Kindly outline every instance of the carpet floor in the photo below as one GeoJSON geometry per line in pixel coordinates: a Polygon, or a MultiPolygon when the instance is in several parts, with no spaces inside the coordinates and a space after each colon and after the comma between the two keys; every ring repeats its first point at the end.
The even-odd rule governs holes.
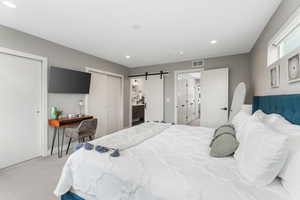
{"type": "Polygon", "coordinates": [[[196,119],[194,120],[187,125],[194,126],[200,126],[200,119],[196,119]]]}
{"type": "Polygon", "coordinates": [[[38,158],[28,161],[22,163],[17,165],[0,170],[0,199],[3,200],[57,200],[56,196],[53,193],[62,170],[64,164],[68,157],[64,155],[64,157],[59,159],[56,154],[51,157],[38,158]]]}

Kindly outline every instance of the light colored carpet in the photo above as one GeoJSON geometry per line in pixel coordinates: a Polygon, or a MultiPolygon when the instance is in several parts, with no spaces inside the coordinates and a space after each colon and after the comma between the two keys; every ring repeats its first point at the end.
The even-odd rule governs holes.
{"type": "Polygon", "coordinates": [[[200,126],[200,118],[195,120],[194,120],[187,125],[194,126],[200,126]]]}
{"type": "Polygon", "coordinates": [[[0,199],[3,200],[57,200],[56,196],[53,193],[60,175],[63,166],[67,158],[64,154],[63,158],[58,159],[56,154],[51,157],[41,158],[34,159],[11,167],[0,170],[0,199]]]}

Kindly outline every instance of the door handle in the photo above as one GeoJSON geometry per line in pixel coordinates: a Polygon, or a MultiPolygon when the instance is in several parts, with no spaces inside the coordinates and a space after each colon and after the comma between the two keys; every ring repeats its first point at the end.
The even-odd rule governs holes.
{"type": "Polygon", "coordinates": [[[186,105],[181,105],[183,107],[186,105]]]}
{"type": "Polygon", "coordinates": [[[229,109],[226,107],[224,107],[219,109],[226,111],[229,109]]]}

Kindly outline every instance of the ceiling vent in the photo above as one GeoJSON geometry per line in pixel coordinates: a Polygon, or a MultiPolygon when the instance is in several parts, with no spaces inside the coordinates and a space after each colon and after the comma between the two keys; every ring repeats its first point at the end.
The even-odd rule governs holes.
{"type": "Polygon", "coordinates": [[[192,63],[192,67],[195,68],[205,67],[204,66],[204,60],[196,60],[198,61],[193,61],[192,63]]]}

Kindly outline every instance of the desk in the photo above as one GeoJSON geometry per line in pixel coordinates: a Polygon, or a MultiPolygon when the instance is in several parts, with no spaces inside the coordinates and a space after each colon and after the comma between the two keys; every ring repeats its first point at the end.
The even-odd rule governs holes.
{"type": "Polygon", "coordinates": [[[52,156],[56,135],[58,134],[57,140],[58,140],[57,146],[58,152],[58,156],[59,158],[62,157],[63,148],[64,138],[65,128],[74,126],[79,125],[81,121],[88,119],[92,119],[94,117],[92,116],[83,116],[83,117],[65,118],[53,120],[52,119],[48,120],[49,126],[54,127],[54,132],[52,140],[51,154],[52,156]],[[62,128],[62,139],[61,148],[60,146],[59,137],[59,133],[62,128]]]}

